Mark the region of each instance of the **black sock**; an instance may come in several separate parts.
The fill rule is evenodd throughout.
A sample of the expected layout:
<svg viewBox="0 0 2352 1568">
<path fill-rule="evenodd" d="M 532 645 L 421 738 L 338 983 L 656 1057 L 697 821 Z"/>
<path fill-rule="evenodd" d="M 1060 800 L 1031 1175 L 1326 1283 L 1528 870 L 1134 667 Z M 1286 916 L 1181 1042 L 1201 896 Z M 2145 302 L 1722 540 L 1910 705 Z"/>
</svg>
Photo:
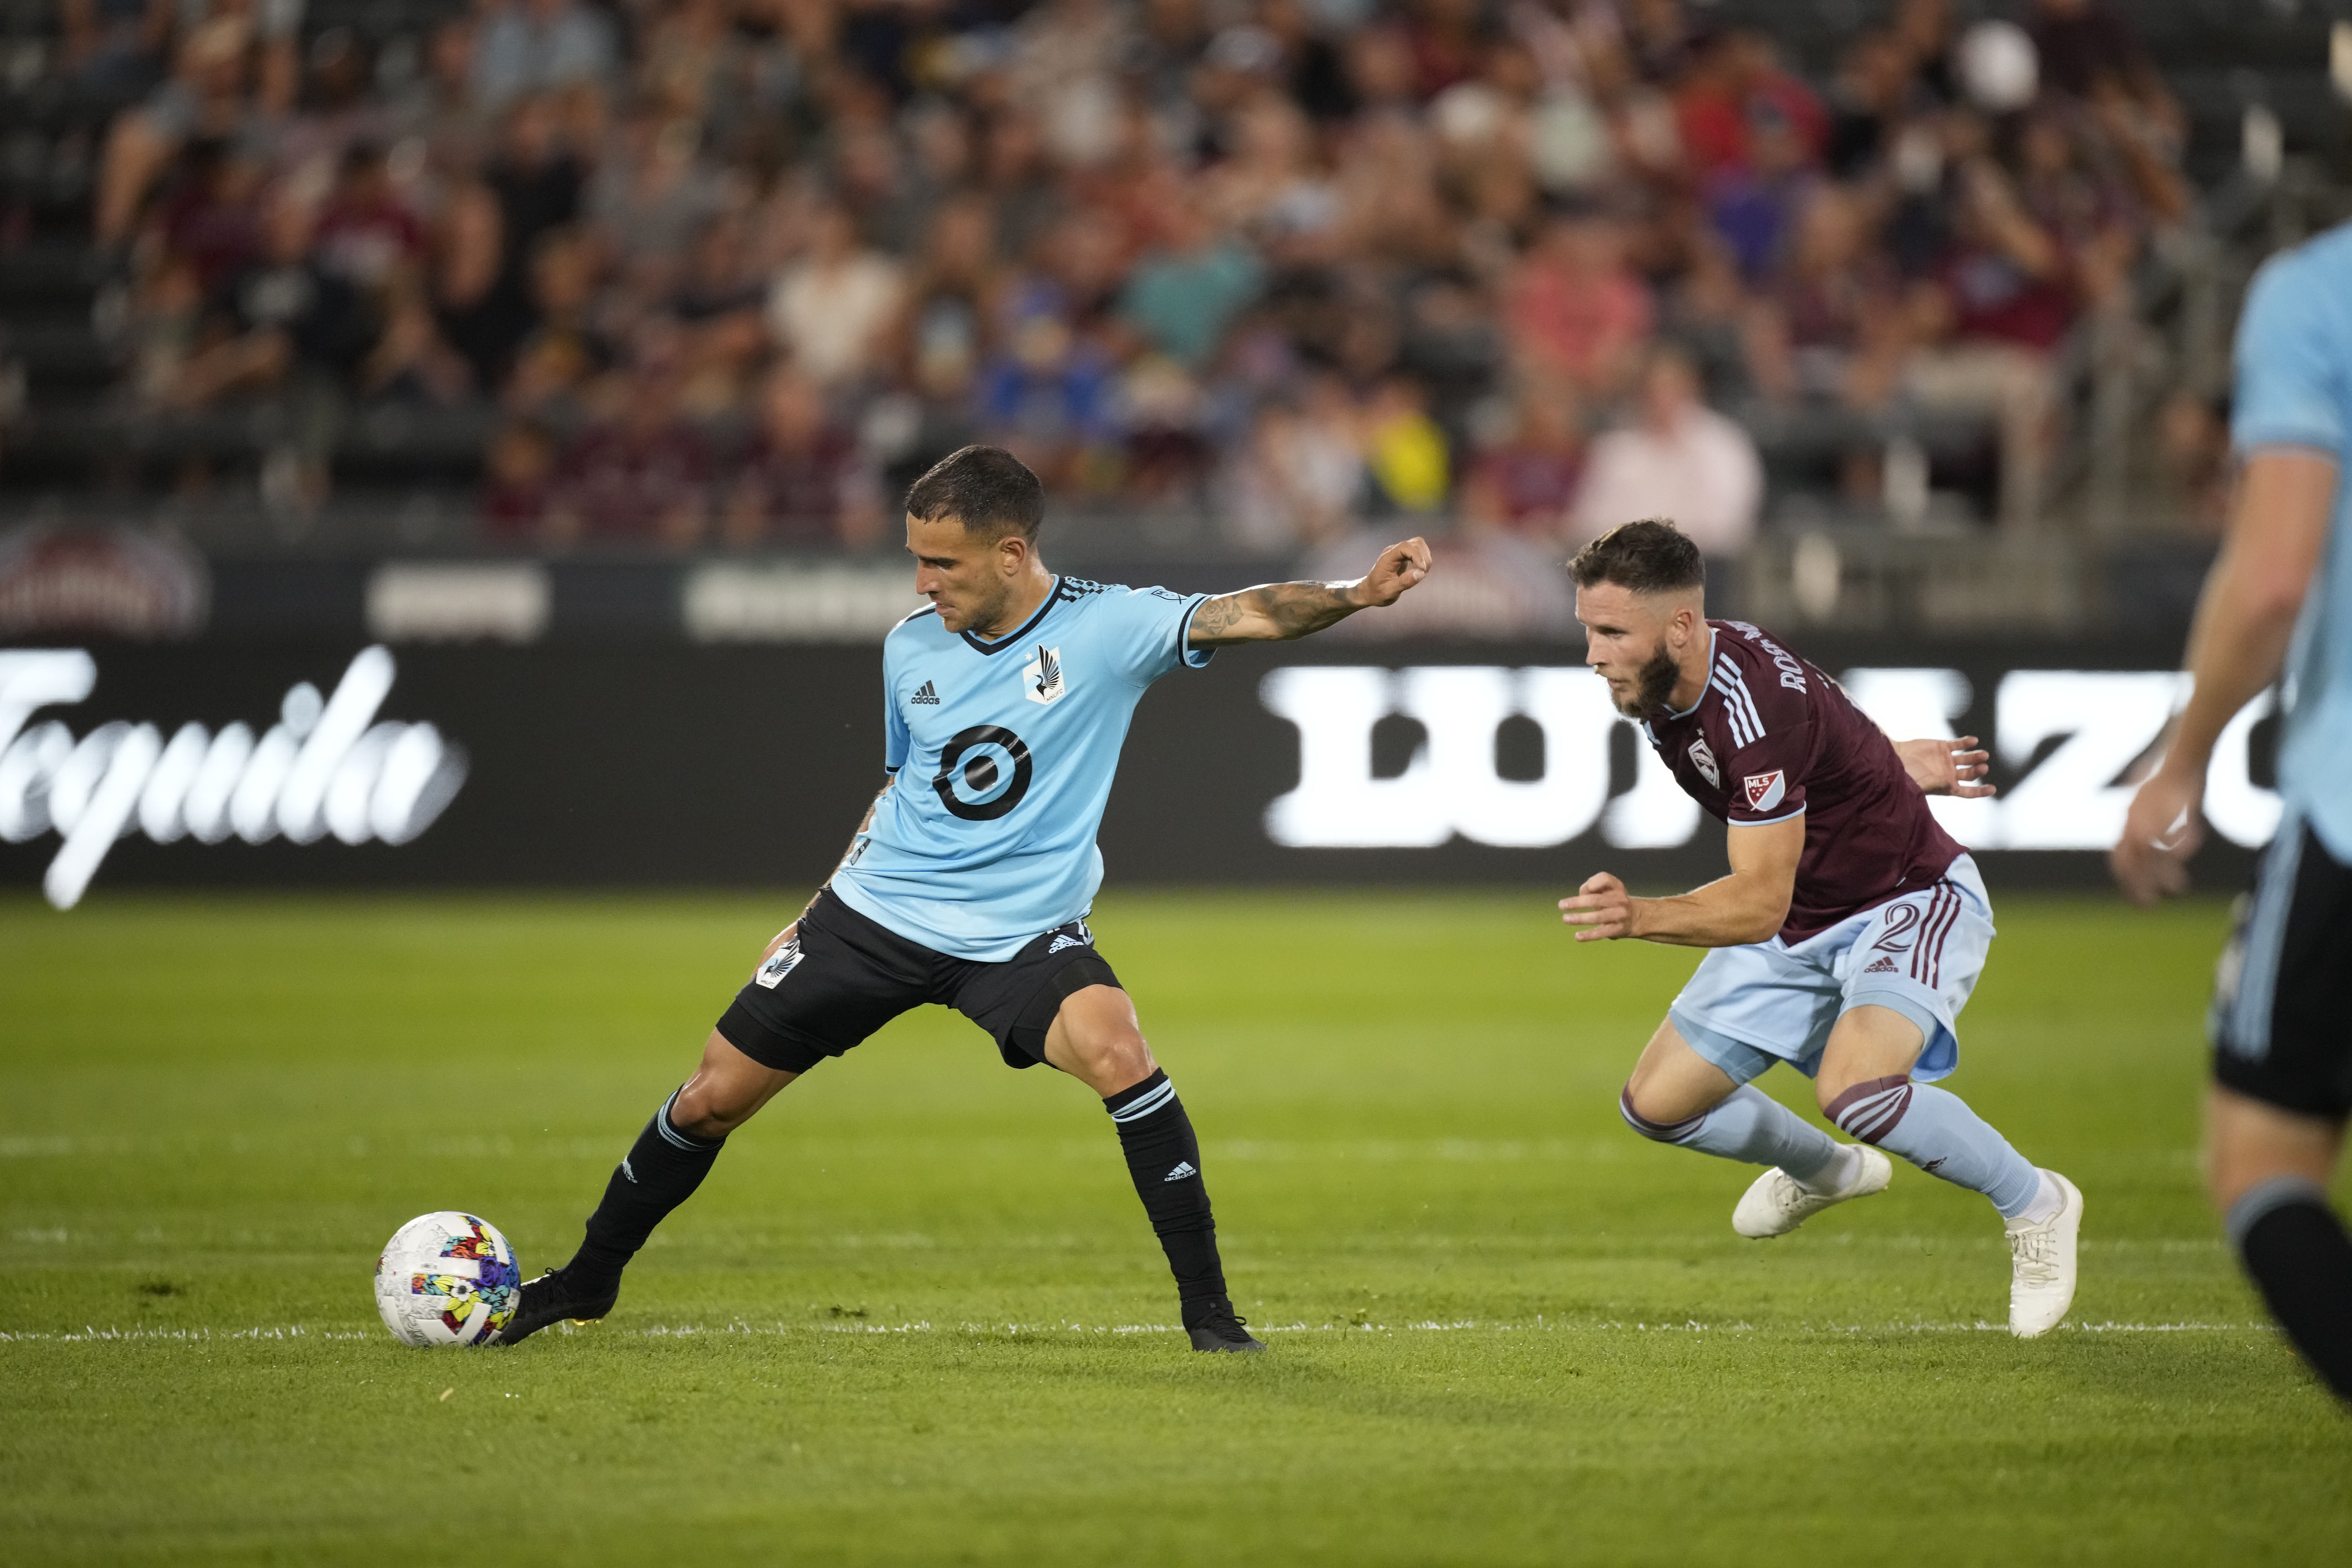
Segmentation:
<svg viewBox="0 0 2352 1568">
<path fill-rule="evenodd" d="M 586 1222 L 585 1240 L 565 1270 L 586 1282 L 614 1282 L 659 1222 L 694 1193 L 713 1165 L 725 1140 L 706 1140 L 679 1131 L 668 1119 L 676 1090 L 646 1126 L 609 1181 L 604 1198 Z"/>
<path fill-rule="evenodd" d="M 1117 1126 L 1131 1176 L 1176 1279 L 1184 1325 L 1192 1328 L 1219 1310 L 1231 1310 L 1216 1246 L 1211 1205 L 1201 1173 L 1199 1145 L 1187 1115 L 1165 1073 L 1155 1070 L 1147 1079 L 1103 1101 Z"/>
<path fill-rule="evenodd" d="M 2317 1184 L 2297 1177 L 2264 1182 L 2242 1196 L 2228 1215 L 2228 1228 L 2245 1268 L 2258 1285 L 2274 1316 L 2313 1370 L 2341 1398 L 2352 1401 L 2352 1240 Z"/>
</svg>

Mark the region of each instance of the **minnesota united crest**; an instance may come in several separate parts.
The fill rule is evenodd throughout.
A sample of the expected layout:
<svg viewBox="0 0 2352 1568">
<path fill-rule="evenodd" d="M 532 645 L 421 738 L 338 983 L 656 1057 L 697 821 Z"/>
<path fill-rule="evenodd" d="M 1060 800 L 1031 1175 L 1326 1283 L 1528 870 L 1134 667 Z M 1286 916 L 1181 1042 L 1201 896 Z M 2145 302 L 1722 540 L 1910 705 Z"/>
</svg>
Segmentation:
<svg viewBox="0 0 2352 1568">
<path fill-rule="evenodd" d="M 1049 705 L 1060 700 L 1066 692 L 1063 667 L 1058 649 L 1039 645 L 1031 661 L 1023 667 L 1022 673 L 1026 699 L 1041 705 Z"/>
</svg>

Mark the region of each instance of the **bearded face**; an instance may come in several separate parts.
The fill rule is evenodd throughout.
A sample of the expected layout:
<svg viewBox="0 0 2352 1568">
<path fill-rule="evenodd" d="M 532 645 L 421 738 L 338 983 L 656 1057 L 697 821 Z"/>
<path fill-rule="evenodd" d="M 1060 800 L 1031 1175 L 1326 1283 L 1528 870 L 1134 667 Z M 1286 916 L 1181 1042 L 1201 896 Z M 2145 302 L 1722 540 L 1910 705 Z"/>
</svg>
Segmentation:
<svg viewBox="0 0 2352 1568">
<path fill-rule="evenodd" d="M 1642 595 L 1612 582 L 1580 585 L 1577 592 L 1577 618 L 1587 633 L 1586 664 L 1605 681 L 1612 705 L 1622 715 L 1641 721 L 1669 709 L 1675 689 L 1685 677 L 1681 665 L 1693 627 L 1705 636 L 1695 595 Z"/>
<path fill-rule="evenodd" d="M 1679 675 L 1678 665 L 1662 637 L 1650 658 L 1636 673 L 1633 689 L 1615 700 L 1620 711 L 1629 718 L 1645 719 L 1665 708 Z"/>
</svg>

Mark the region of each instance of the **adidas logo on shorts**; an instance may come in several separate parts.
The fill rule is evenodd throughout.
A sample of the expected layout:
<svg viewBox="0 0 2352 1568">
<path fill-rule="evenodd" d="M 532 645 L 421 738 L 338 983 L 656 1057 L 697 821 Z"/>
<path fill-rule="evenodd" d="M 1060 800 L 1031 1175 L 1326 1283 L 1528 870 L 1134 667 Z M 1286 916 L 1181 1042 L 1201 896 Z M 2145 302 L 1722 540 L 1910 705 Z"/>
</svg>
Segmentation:
<svg viewBox="0 0 2352 1568">
<path fill-rule="evenodd" d="M 1896 972 L 1897 966 L 1890 956 L 1883 955 L 1864 969 L 1864 973 L 1891 973 Z"/>
</svg>

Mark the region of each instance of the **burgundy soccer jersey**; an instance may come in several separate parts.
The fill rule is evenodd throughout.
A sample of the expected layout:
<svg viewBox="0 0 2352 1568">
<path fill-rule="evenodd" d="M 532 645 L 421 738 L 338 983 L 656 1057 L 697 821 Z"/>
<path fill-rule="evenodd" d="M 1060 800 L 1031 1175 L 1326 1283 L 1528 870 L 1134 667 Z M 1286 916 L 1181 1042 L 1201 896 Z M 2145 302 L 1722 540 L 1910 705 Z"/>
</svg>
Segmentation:
<svg viewBox="0 0 2352 1568">
<path fill-rule="evenodd" d="M 1765 825 L 1804 813 L 1805 839 L 1782 939 L 1791 944 L 1899 895 L 1935 884 L 1964 849 L 1936 821 L 1884 732 L 1852 703 L 1840 686 L 1757 626 L 1742 621 L 1710 621 L 1713 641 L 1709 683 L 1696 706 L 1680 714 L 1655 714 L 1643 728 L 1684 789 L 1712 815 L 1734 826 Z"/>
</svg>

